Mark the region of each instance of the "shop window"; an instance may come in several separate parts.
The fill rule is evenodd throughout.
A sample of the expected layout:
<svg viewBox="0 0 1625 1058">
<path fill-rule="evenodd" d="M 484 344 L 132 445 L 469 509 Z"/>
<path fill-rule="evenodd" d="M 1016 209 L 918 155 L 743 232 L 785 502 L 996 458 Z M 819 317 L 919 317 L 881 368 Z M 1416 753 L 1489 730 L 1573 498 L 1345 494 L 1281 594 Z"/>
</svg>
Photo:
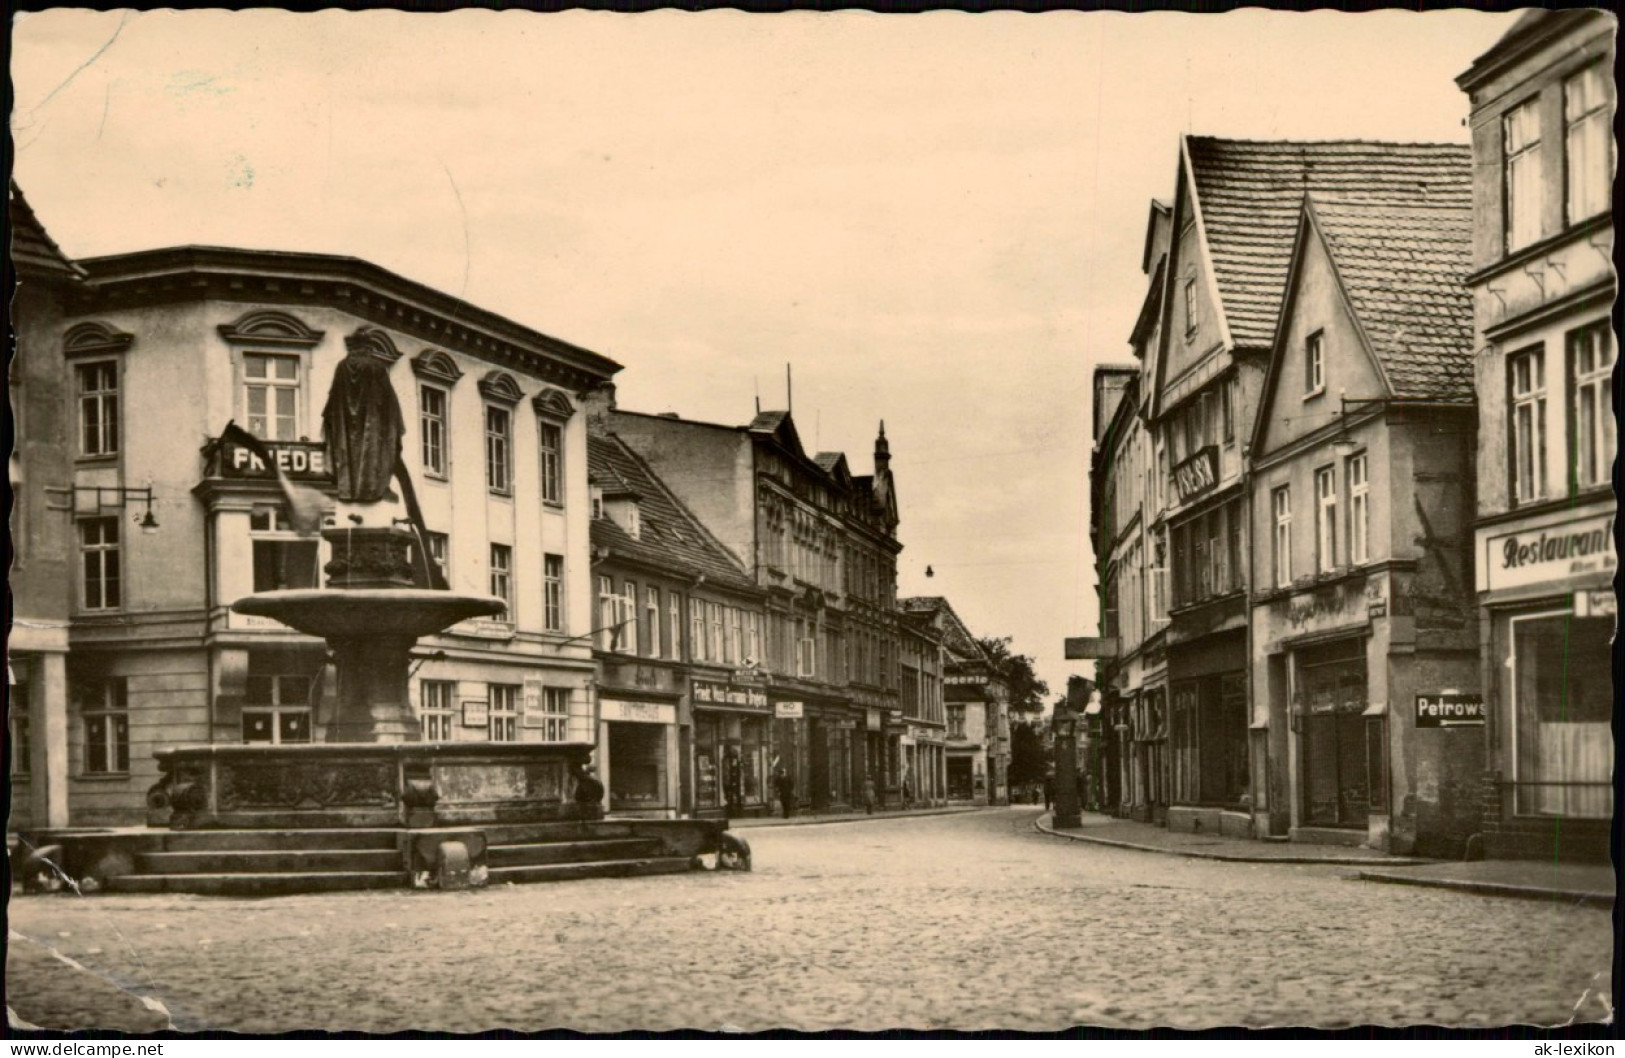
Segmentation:
<svg viewBox="0 0 1625 1058">
<path fill-rule="evenodd" d="M 1574 479 L 1572 492 L 1608 484 L 1615 451 L 1615 428 L 1611 398 L 1611 380 L 1616 356 L 1609 324 L 1605 321 L 1570 333 L 1567 337 L 1569 367 L 1573 396 L 1572 421 L 1570 427 Z"/>
<path fill-rule="evenodd" d="M 7 706 L 11 752 L 11 775 L 14 779 L 31 775 L 31 704 L 29 683 L 21 680 L 9 685 Z M 22 665 L 22 662 L 14 661 L 12 665 Z"/>
<path fill-rule="evenodd" d="M 84 740 L 84 773 L 91 775 L 128 773 L 130 752 L 127 681 L 124 676 L 80 680 L 75 689 L 83 724 Z"/>
<path fill-rule="evenodd" d="M 1506 252 L 1512 253 L 1538 240 L 1541 234 L 1542 180 L 1539 155 L 1540 139 L 1538 100 L 1531 100 L 1507 111 L 1502 120 L 1503 146 L 1503 180 L 1505 200 L 1504 228 Z"/>
<path fill-rule="evenodd" d="M 435 477 L 445 477 L 448 469 L 448 394 L 443 388 L 427 385 L 420 385 L 420 426 L 422 463 L 426 473 Z"/>
<path fill-rule="evenodd" d="M 660 724 L 615 722 L 609 724 L 609 784 L 610 806 L 612 810 L 634 810 L 659 807 L 665 805 L 666 745 L 666 727 Z"/>
<path fill-rule="evenodd" d="M 250 530 L 253 558 L 254 592 L 319 587 L 319 544 L 317 540 L 300 537 L 294 532 L 285 509 L 256 509 L 250 516 Z"/>
<path fill-rule="evenodd" d="M 1546 393 L 1543 351 L 1539 346 L 1512 354 L 1508 358 L 1511 442 L 1510 446 L 1513 499 L 1517 502 L 1528 502 L 1540 499 L 1545 494 L 1546 428 Z"/>
<path fill-rule="evenodd" d="M 519 686 L 508 684 L 490 684 L 488 690 L 488 740 L 494 742 L 517 742 Z"/>
<path fill-rule="evenodd" d="M 542 742 L 560 742 L 567 741 L 567 732 L 571 691 L 567 688 L 555 687 L 544 687 L 540 703 L 541 714 L 536 724 Z"/>
<path fill-rule="evenodd" d="M 548 631 L 564 631 L 563 593 L 564 581 L 564 564 L 562 555 L 546 554 L 544 558 L 544 628 Z"/>
<path fill-rule="evenodd" d="M 1316 498 L 1316 544 L 1317 572 L 1328 573 L 1336 569 L 1336 519 L 1337 497 L 1334 467 L 1325 467 L 1316 470 L 1314 475 Z"/>
<path fill-rule="evenodd" d="M 1272 565 L 1274 585 L 1279 588 L 1290 586 L 1292 579 L 1291 557 L 1292 545 L 1290 490 L 1288 486 L 1281 486 L 1271 491 L 1271 504 L 1273 519 Z"/>
<path fill-rule="evenodd" d="M 489 593 L 504 602 L 504 611 L 494 616 L 496 620 L 512 620 L 512 548 L 508 545 L 492 543 L 490 547 L 489 582 Z"/>
<path fill-rule="evenodd" d="M 122 605 L 122 579 L 119 520 L 115 517 L 101 517 L 83 520 L 79 524 L 81 543 L 83 604 L 86 610 L 115 610 Z"/>
<path fill-rule="evenodd" d="M 1564 82 L 1565 159 L 1566 181 L 1565 205 L 1566 223 L 1570 225 L 1608 211 L 1610 206 L 1613 169 L 1613 144 L 1609 120 L 1608 75 L 1603 63 L 1598 61 Z"/>
<path fill-rule="evenodd" d="M 542 501 L 551 504 L 561 504 L 563 500 L 563 430 L 560 425 L 543 420 L 538 422 L 540 466 L 540 488 Z"/>
<path fill-rule="evenodd" d="M 1349 557 L 1352 564 L 1358 565 L 1369 561 L 1369 538 L 1370 504 L 1368 466 L 1368 458 L 1364 452 L 1351 457 L 1347 463 L 1347 477 L 1350 495 L 1349 528 Z"/>
<path fill-rule="evenodd" d="M 508 409 L 486 404 L 485 411 L 486 481 L 489 492 L 507 496 L 511 491 L 512 474 L 511 455 L 512 448 L 511 431 L 511 415 Z"/>
<path fill-rule="evenodd" d="M 77 387 L 81 444 L 79 453 L 85 457 L 115 456 L 119 450 L 120 426 L 118 378 L 118 363 L 113 360 L 75 366 L 75 376 Z"/>
<path fill-rule="evenodd" d="M 429 742 L 452 742 L 455 711 L 455 697 L 456 683 L 451 681 L 425 680 L 420 684 L 419 707 L 420 728 L 423 740 Z"/>
<path fill-rule="evenodd" d="M 1304 367 L 1304 384 L 1305 396 L 1313 396 L 1324 392 L 1325 386 L 1324 361 L 1324 332 L 1316 331 L 1308 336 L 1305 342 Z"/>
<path fill-rule="evenodd" d="M 316 683 L 309 674 L 274 672 L 274 663 L 261 664 L 258 657 L 250 657 L 250 673 L 246 681 L 241 721 L 243 743 L 297 744 L 311 742 L 311 697 Z"/>
<path fill-rule="evenodd" d="M 301 436 L 299 408 L 300 404 L 300 359 L 295 356 L 254 353 L 244 353 L 243 357 L 244 409 L 248 432 L 263 440 L 296 440 Z"/>
<path fill-rule="evenodd" d="M 1519 814 L 1571 818 L 1608 818 L 1612 811 L 1612 774 L 1614 747 L 1610 724 L 1613 694 L 1609 661 L 1614 624 L 1613 618 L 1580 618 L 1564 611 L 1511 618 L 1509 623 L 1511 646 L 1509 665 L 1514 720 L 1513 745 L 1516 810 Z"/>
</svg>

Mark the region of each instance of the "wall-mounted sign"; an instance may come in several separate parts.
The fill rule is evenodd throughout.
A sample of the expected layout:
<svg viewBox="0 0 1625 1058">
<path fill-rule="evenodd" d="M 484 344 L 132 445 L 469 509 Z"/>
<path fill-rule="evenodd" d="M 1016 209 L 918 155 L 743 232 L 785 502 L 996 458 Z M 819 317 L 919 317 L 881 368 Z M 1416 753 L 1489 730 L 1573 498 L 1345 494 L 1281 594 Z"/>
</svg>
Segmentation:
<svg viewBox="0 0 1625 1058">
<path fill-rule="evenodd" d="M 1617 599 L 1611 589 L 1576 591 L 1574 599 L 1575 615 L 1579 617 L 1617 617 Z"/>
<path fill-rule="evenodd" d="M 526 717 L 540 714 L 542 707 L 542 699 L 544 691 L 544 686 L 541 680 L 527 679 L 523 683 L 523 693 L 522 708 Z"/>
<path fill-rule="evenodd" d="M 465 700 L 462 704 L 462 727 L 478 727 L 482 728 L 488 726 L 489 704 L 485 699 L 478 700 Z"/>
<path fill-rule="evenodd" d="M 1441 693 L 1416 696 L 1416 728 L 1421 729 L 1473 726 L 1484 726 L 1486 722 L 1486 709 L 1481 696 L 1455 693 Z"/>
<path fill-rule="evenodd" d="M 1119 639 L 1115 637 L 1067 637 L 1064 642 L 1064 658 L 1069 660 L 1088 659 L 1103 659 L 1116 658 L 1119 654 Z"/>
<path fill-rule="evenodd" d="M 803 719 L 803 703 L 799 701 L 782 701 L 774 704 L 774 716 L 779 719 Z"/>
<path fill-rule="evenodd" d="M 600 699 L 600 719 L 605 721 L 664 724 L 676 724 L 676 706 L 671 704 L 609 699 Z"/>
<path fill-rule="evenodd" d="M 695 704 L 721 704 L 752 707 L 766 709 L 769 703 L 766 691 L 761 689 L 706 681 L 694 680 L 692 684 L 692 699 Z"/>
<path fill-rule="evenodd" d="M 227 440 L 220 442 L 218 467 L 221 476 L 229 478 L 272 479 L 279 468 L 290 479 L 301 480 L 332 481 L 332 474 L 328 465 L 325 445 L 320 442 L 298 441 L 267 441 L 263 443 L 274 458 L 276 467 L 269 466 L 258 456 L 242 445 Z"/>
<path fill-rule="evenodd" d="M 1210 445 L 1198 450 L 1190 457 L 1173 467 L 1172 476 L 1175 488 L 1181 502 L 1185 502 L 1210 490 L 1217 484 L 1217 448 Z"/>
<path fill-rule="evenodd" d="M 882 730 L 883 724 L 883 713 L 877 709 L 871 708 L 867 710 L 867 730 L 872 731 L 878 731 Z"/>
<path fill-rule="evenodd" d="M 1488 537 L 1486 561 L 1487 590 L 1496 590 L 1612 571 L 1618 565 L 1614 549 L 1614 515 L 1596 516 L 1550 526 Z"/>
<path fill-rule="evenodd" d="M 449 634 L 488 639 L 511 639 L 515 633 L 515 626 L 510 622 L 481 618 L 475 618 L 457 622 L 447 630 Z"/>
</svg>

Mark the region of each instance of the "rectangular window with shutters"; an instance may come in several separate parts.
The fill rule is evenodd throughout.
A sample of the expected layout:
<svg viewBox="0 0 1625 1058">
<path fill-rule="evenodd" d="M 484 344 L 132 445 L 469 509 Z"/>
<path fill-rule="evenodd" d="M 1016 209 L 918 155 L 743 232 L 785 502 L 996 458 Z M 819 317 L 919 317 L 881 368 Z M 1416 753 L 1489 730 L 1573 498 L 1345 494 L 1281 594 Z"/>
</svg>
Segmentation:
<svg viewBox="0 0 1625 1058">
<path fill-rule="evenodd" d="M 1616 356 L 1609 324 L 1602 322 L 1568 333 L 1567 341 L 1573 403 L 1570 429 L 1573 478 L 1572 493 L 1609 483 L 1616 446 L 1612 402 L 1612 375 Z"/>
<path fill-rule="evenodd" d="M 1545 466 L 1546 394 L 1543 351 L 1539 346 L 1508 355 L 1511 477 L 1514 502 L 1523 503 L 1539 500 L 1545 495 L 1546 470 Z"/>
<path fill-rule="evenodd" d="M 424 680 L 421 684 L 419 700 L 420 704 L 419 713 L 420 727 L 423 740 L 430 742 L 444 742 L 453 740 L 454 701 L 456 685 L 453 681 Z"/>
<path fill-rule="evenodd" d="M 1505 200 L 1504 233 L 1506 253 L 1512 253 L 1537 241 L 1541 236 L 1542 179 L 1540 165 L 1540 136 L 1538 100 L 1531 100 L 1508 111 L 1502 119 L 1503 147 L 1503 192 Z"/>
<path fill-rule="evenodd" d="M 301 435 L 299 408 L 300 382 L 300 362 L 298 357 L 281 355 L 247 353 L 243 357 L 244 391 L 244 408 L 248 432 L 263 440 L 297 440 Z"/>
<path fill-rule="evenodd" d="M 1564 82 L 1565 161 L 1566 179 L 1565 205 L 1566 223 L 1571 225 L 1609 211 L 1613 166 L 1613 142 L 1610 126 L 1609 85 L 1612 79 L 1601 62 L 1590 65 Z"/>
<path fill-rule="evenodd" d="M 494 742 L 517 742 L 519 686 L 507 684 L 490 684 L 488 690 L 488 740 Z"/>
<path fill-rule="evenodd" d="M 118 381 L 118 364 L 115 360 L 79 365 L 75 368 L 78 397 L 81 456 L 89 458 L 115 455 L 119 450 L 120 423 Z"/>
</svg>

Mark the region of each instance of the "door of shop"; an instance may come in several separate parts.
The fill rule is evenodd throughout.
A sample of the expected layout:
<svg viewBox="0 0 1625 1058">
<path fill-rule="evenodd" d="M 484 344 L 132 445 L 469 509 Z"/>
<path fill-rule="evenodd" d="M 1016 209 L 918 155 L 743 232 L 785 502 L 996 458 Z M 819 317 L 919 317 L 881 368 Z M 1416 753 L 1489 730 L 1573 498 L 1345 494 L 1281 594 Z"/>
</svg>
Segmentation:
<svg viewBox="0 0 1625 1058">
<path fill-rule="evenodd" d="M 1302 767 L 1302 806 L 1304 823 L 1309 826 L 1364 827 L 1368 823 L 1371 799 L 1371 775 L 1380 773 L 1381 760 L 1368 761 L 1365 711 L 1369 701 L 1364 639 L 1356 639 L 1297 653 L 1295 668 L 1294 713 L 1299 721 L 1300 760 Z"/>
</svg>

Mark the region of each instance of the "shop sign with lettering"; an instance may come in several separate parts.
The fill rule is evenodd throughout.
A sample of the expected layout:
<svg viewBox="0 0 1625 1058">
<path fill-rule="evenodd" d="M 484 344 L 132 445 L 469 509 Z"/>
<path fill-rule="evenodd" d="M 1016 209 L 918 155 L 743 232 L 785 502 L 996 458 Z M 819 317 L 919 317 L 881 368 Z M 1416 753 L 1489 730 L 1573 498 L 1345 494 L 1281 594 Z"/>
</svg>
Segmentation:
<svg viewBox="0 0 1625 1058">
<path fill-rule="evenodd" d="M 600 702 L 600 718 L 605 721 L 671 724 L 676 723 L 676 710 L 674 705 L 658 703 L 603 699 Z"/>
<path fill-rule="evenodd" d="M 1572 522 L 1489 537 L 1486 542 L 1487 589 L 1496 590 L 1609 572 L 1617 567 L 1617 557 L 1614 551 L 1614 515 L 1603 515 Z"/>
<path fill-rule="evenodd" d="M 1481 696 L 1446 692 L 1437 694 L 1416 696 L 1416 728 L 1429 729 L 1470 726 L 1484 726 L 1486 722 L 1486 709 Z"/>
<path fill-rule="evenodd" d="M 1209 445 L 1199 450 L 1190 457 L 1173 468 L 1172 475 L 1176 491 L 1181 501 L 1185 502 L 1213 488 L 1217 482 L 1217 447 Z"/>
<path fill-rule="evenodd" d="M 692 699 L 695 704 L 721 704 L 766 709 L 769 703 L 766 692 L 761 689 L 695 680 L 692 684 Z"/>
<path fill-rule="evenodd" d="M 779 719 L 803 719 L 803 703 L 799 701 L 782 701 L 774 704 L 774 716 Z"/>
<path fill-rule="evenodd" d="M 225 478 L 273 479 L 278 468 L 292 480 L 332 481 L 332 475 L 327 463 L 325 444 L 318 442 L 265 441 L 264 445 L 275 460 L 276 466 L 272 468 L 247 448 L 228 440 L 220 443 L 219 472 Z"/>
</svg>

